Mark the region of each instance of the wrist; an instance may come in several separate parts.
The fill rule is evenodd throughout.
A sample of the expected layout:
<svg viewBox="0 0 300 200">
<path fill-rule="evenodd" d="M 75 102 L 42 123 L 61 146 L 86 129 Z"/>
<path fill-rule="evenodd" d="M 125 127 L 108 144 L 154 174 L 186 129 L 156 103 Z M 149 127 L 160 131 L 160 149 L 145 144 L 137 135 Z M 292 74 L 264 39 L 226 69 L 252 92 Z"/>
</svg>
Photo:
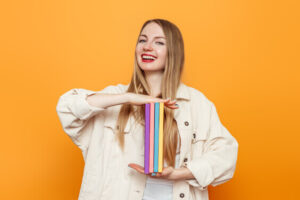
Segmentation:
<svg viewBox="0 0 300 200">
<path fill-rule="evenodd" d="M 189 169 L 185 167 L 180 167 L 182 168 L 175 169 L 176 173 L 176 178 L 177 180 L 181 180 L 194 179 L 194 177 L 190 170 Z"/>
<path fill-rule="evenodd" d="M 123 94 L 124 98 L 124 100 L 126 104 L 131 102 L 131 97 L 130 93 L 127 92 Z"/>
</svg>

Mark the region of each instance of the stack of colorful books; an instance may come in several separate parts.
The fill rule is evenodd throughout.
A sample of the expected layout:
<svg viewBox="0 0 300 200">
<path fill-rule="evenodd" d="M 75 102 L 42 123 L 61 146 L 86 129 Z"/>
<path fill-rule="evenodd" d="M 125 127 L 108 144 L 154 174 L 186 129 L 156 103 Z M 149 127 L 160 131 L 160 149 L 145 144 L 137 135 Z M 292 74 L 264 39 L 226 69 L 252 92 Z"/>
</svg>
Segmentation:
<svg viewBox="0 0 300 200">
<path fill-rule="evenodd" d="M 144 173 L 147 174 L 156 175 L 157 172 L 162 172 L 164 164 L 163 153 L 163 139 L 164 107 L 164 103 L 160 102 L 154 102 L 152 103 L 145 104 L 145 138 L 144 161 Z"/>
</svg>

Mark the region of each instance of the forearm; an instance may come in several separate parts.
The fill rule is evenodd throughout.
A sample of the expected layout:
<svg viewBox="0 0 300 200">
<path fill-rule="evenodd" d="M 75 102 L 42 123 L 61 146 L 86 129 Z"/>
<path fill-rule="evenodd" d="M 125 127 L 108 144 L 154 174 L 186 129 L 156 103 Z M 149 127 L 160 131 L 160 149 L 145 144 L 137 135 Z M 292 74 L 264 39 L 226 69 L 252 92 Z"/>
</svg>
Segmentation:
<svg viewBox="0 0 300 200">
<path fill-rule="evenodd" d="M 89 95 L 86 99 L 89 104 L 93 106 L 101 108 L 105 108 L 116 105 L 127 103 L 129 102 L 129 97 L 127 93 L 115 94 L 96 93 L 96 94 Z"/>
<path fill-rule="evenodd" d="M 184 180 L 195 179 L 195 178 L 189 169 L 185 167 L 182 167 L 174 170 L 176 170 L 177 178 L 177 180 Z"/>
</svg>

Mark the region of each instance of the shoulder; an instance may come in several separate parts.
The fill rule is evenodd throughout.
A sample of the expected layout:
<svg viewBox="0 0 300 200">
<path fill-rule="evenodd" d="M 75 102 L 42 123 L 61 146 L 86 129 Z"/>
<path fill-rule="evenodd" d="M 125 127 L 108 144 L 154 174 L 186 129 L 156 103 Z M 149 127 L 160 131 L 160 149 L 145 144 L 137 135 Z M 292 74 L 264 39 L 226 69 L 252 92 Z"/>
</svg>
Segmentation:
<svg viewBox="0 0 300 200">
<path fill-rule="evenodd" d="M 106 86 L 101 90 L 97 92 L 104 93 L 116 93 L 114 94 L 122 93 L 126 92 L 129 86 L 129 84 L 117 83 L 119 84 L 108 85 Z"/>
<path fill-rule="evenodd" d="M 211 99 L 208 98 L 206 94 L 205 94 L 201 91 L 200 90 L 185 84 L 184 84 L 186 88 L 189 92 L 190 96 L 190 101 L 194 104 L 202 105 L 210 107 L 213 103 L 211 100 Z"/>
<path fill-rule="evenodd" d="M 73 88 L 64 93 L 59 97 L 61 98 L 65 98 L 65 97 L 69 98 L 70 97 L 72 98 L 74 95 L 79 96 L 84 96 L 95 93 L 100 93 L 117 94 L 126 92 L 128 87 L 129 87 L 129 84 L 125 85 L 127 84 L 118 83 L 120 84 L 108 85 L 104 87 L 103 86 L 101 90 L 92 90 L 84 88 Z"/>
<path fill-rule="evenodd" d="M 86 93 L 88 94 L 96 92 L 97 93 L 104 93 L 115 94 L 122 93 L 126 92 L 129 85 L 130 84 L 125 85 L 127 84 L 117 83 L 119 84 L 108 85 L 101 88 L 103 89 L 99 90 L 91 90 L 83 88 L 73 89 L 71 90 L 76 90 L 80 93 Z"/>
</svg>

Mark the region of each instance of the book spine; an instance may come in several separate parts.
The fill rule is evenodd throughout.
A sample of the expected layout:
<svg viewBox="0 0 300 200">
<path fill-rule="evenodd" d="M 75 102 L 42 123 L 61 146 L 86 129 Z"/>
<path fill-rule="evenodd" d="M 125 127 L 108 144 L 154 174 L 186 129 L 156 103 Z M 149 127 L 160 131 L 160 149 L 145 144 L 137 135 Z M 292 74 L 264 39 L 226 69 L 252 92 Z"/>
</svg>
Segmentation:
<svg viewBox="0 0 300 200">
<path fill-rule="evenodd" d="M 149 152 L 150 144 L 150 104 L 148 103 L 149 104 L 145 104 L 145 137 L 144 142 L 145 140 L 144 151 L 144 172 L 145 174 L 149 174 L 149 162 L 150 150 Z"/>
<path fill-rule="evenodd" d="M 149 147 L 150 151 L 149 166 L 149 173 L 153 173 L 154 172 L 153 169 L 154 153 L 154 103 L 150 103 L 150 149 Z"/>
<path fill-rule="evenodd" d="M 158 172 L 158 167 L 159 151 L 159 110 L 160 112 L 159 107 L 160 106 L 159 102 L 156 102 L 155 105 L 155 116 L 154 120 L 155 118 L 154 128 L 155 132 L 154 133 L 154 172 Z"/>
<path fill-rule="evenodd" d="M 164 103 L 160 102 L 159 117 L 159 167 L 158 172 L 162 172 L 164 164 L 163 153 L 163 133 L 164 117 Z"/>
</svg>

